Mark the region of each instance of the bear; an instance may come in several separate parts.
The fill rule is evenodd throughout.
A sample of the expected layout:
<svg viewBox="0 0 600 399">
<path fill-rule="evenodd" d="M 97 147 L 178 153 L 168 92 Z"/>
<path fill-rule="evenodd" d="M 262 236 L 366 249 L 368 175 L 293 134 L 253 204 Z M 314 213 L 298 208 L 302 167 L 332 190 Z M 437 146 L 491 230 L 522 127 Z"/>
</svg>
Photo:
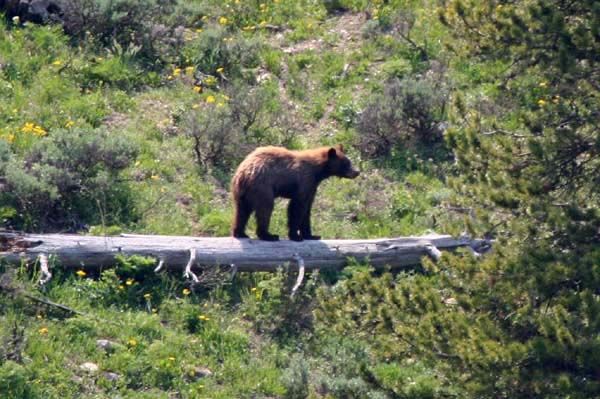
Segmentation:
<svg viewBox="0 0 600 399">
<path fill-rule="evenodd" d="M 270 220 L 274 206 L 275 198 L 282 197 L 290 200 L 287 210 L 289 239 L 294 241 L 317 240 L 321 237 L 312 234 L 310 220 L 311 209 L 318 186 L 324 180 L 332 176 L 354 179 L 361 173 L 353 167 L 351 162 L 344 153 L 342 144 L 334 147 L 322 147 L 308 150 L 296 151 L 274 146 L 259 147 L 247 156 L 238 167 L 232 179 L 231 190 L 234 206 L 234 216 L 231 233 L 235 238 L 250 238 L 244 233 L 250 215 L 255 212 L 257 227 L 257 235 L 260 240 L 277 241 L 280 237 L 269 233 Z"/>
</svg>

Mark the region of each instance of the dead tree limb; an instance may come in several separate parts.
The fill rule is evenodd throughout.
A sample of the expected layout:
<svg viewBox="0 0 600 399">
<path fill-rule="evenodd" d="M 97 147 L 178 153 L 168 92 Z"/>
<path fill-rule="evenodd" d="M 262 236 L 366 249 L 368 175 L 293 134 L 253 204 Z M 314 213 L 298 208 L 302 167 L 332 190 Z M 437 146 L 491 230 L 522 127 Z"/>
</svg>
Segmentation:
<svg viewBox="0 0 600 399">
<path fill-rule="evenodd" d="M 468 247 L 480 253 L 490 242 L 464 237 L 454 238 L 450 236 L 433 234 L 422 236 L 374 239 L 330 240 L 296 242 L 284 240 L 273 242 L 225 237 L 221 238 L 124 234 L 119 236 L 94 236 L 47 234 L 24 234 L 9 232 L 0 232 L 0 258 L 9 263 L 34 262 L 40 255 L 53 256 L 57 267 L 90 270 L 113 266 L 117 255 L 137 255 L 155 258 L 160 266 L 169 270 L 191 270 L 202 270 L 202 266 L 235 265 L 236 271 L 275 271 L 278 267 L 295 261 L 295 256 L 302 257 L 306 271 L 321 268 L 343 268 L 350 258 L 368 262 L 375 268 L 401 269 L 419 264 L 423 256 L 439 257 L 441 251 L 451 251 L 461 247 Z"/>
</svg>

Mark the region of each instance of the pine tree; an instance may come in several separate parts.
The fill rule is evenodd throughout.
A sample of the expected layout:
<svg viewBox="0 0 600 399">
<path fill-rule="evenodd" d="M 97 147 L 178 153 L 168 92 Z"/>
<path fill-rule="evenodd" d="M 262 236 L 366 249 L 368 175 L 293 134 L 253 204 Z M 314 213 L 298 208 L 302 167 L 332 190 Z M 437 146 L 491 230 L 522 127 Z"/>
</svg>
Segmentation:
<svg viewBox="0 0 600 399">
<path fill-rule="evenodd" d="M 444 256 L 439 264 L 427 263 L 427 275 L 373 277 L 367 272 L 357 272 L 333 290 L 320 292 L 317 319 L 324 328 L 352 332 L 369 344 L 380 359 L 399 364 L 402 369 L 414 367 L 415 361 L 433 369 L 438 377 L 429 397 L 524 398 L 600 398 L 600 129 L 600 5 L 597 1 L 525 0 L 510 1 L 447 0 L 439 10 L 439 17 L 451 33 L 447 45 L 452 54 L 455 88 L 447 141 L 455 153 L 457 172 L 451 183 L 462 196 L 463 206 L 474 208 L 475 219 L 468 221 L 473 235 L 494 237 L 494 251 L 477 260 L 468 254 Z"/>
<path fill-rule="evenodd" d="M 460 275 L 471 285 L 472 295 L 479 303 L 475 310 L 497 315 L 491 319 L 504 337 L 504 345 L 519 344 L 525 349 L 515 360 L 519 377 L 513 385 L 505 384 L 513 396 L 590 397 L 600 394 L 600 322 L 597 317 L 600 310 L 600 68 L 600 4 L 595 1 L 457 1 L 447 1 L 439 16 L 453 33 L 452 46 L 459 57 L 467 57 L 482 71 L 480 83 L 455 95 L 453 129 L 448 138 L 455 152 L 462 176 L 454 181 L 456 187 L 469 197 L 488 226 L 473 226 L 477 233 L 493 230 L 499 246 L 508 247 L 494 254 L 494 259 L 485 262 L 479 276 Z M 476 100 L 489 106 L 475 106 L 467 97 L 477 91 L 485 93 Z"/>
</svg>

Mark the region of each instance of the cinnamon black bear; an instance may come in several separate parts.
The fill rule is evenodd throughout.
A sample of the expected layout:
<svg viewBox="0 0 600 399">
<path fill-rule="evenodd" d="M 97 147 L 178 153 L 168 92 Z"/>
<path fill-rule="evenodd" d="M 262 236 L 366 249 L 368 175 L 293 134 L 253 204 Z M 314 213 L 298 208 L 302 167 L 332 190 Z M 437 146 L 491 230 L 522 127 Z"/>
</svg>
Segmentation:
<svg viewBox="0 0 600 399">
<path fill-rule="evenodd" d="M 294 241 L 317 240 L 321 238 L 312 234 L 310 220 L 311 208 L 319 183 L 325 179 L 334 176 L 353 179 L 359 175 L 359 171 L 353 168 L 349 159 L 345 156 L 342 145 L 334 147 L 324 147 L 301 151 L 293 151 L 280 147 L 271 146 L 258 148 L 248 155 L 238 168 L 232 180 L 231 188 L 235 211 L 231 236 L 239 238 L 248 238 L 244 231 L 251 213 L 255 212 L 257 224 L 257 235 L 261 240 L 276 241 L 280 237 L 269 233 L 269 225 L 275 198 L 280 197 L 291 199 L 288 206 L 288 226 L 289 238 Z"/>
</svg>

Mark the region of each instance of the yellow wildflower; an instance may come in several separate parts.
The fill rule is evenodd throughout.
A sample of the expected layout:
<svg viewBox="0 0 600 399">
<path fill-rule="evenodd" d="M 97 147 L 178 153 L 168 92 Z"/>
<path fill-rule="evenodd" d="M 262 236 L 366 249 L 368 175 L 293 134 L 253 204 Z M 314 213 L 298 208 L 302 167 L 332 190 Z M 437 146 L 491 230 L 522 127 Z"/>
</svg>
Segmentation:
<svg viewBox="0 0 600 399">
<path fill-rule="evenodd" d="M 15 141 L 16 137 L 14 134 L 9 134 L 5 136 L 2 137 L 9 143 L 13 143 Z"/>
<path fill-rule="evenodd" d="M 21 129 L 22 132 L 27 133 L 32 132 L 35 127 L 35 124 L 30 122 L 26 122 L 22 128 Z"/>
<path fill-rule="evenodd" d="M 119 285 L 118 288 L 120 290 L 124 290 L 125 289 L 124 285 Z"/>
<path fill-rule="evenodd" d="M 197 85 L 196 84 L 193 88 L 193 91 L 197 93 L 201 93 L 202 91 L 202 87 Z"/>
<path fill-rule="evenodd" d="M 257 289 L 258 288 L 255 287 L 251 288 L 251 292 L 255 292 Z"/>
<path fill-rule="evenodd" d="M 36 125 L 33 129 L 33 134 L 39 137 L 45 136 L 48 133 L 40 126 Z"/>
<path fill-rule="evenodd" d="M 257 28 L 253 25 L 250 25 L 243 27 L 242 30 L 247 31 L 251 31 L 256 29 Z"/>
<path fill-rule="evenodd" d="M 217 74 L 218 73 L 222 73 L 224 72 L 224 68 L 222 67 L 220 67 L 216 69 Z"/>
<path fill-rule="evenodd" d="M 199 314 L 198 319 L 205 321 L 207 321 L 211 319 L 205 315 L 200 315 Z"/>
<path fill-rule="evenodd" d="M 172 356 L 171 355 L 168 359 L 168 360 L 173 362 L 174 360 L 175 362 L 176 358 Z"/>
<path fill-rule="evenodd" d="M 173 78 L 173 76 L 172 75 L 168 75 L 167 78 L 167 80 L 172 80 Z"/>
<path fill-rule="evenodd" d="M 62 65 L 62 61 L 58 60 L 56 60 L 51 64 L 57 66 L 58 66 Z"/>
<path fill-rule="evenodd" d="M 151 298 L 151 294 L 149 293 L 147 293 L 142 296 L 147 300 L 149 300 Z"/>
<path fill-rule="evenodd" d="M 543 107 L 546 103 L 547 102 L 543 99 L 539 99 L 537 103 L 540 107 Z"/>
<path fill-rule="evenodd" d="M 68 120 L 65 125 L 66 128 L 69 128 L 75 125 L 75 122 L 71 120 Z"/>
<path fill-rule="evenodd" d="M 263 22 L 262 20 L 259 24 L 260 27 L 265 27 L 267 24 L 267 22 L 263 20 Z"/>
<path fill-rule="evenodd" d="M 205 21 L 208 20 L 209 16 L 208 15 L 204 15 L 201 19 L 203 20 L 201 21 Z"/>
<path fill-rule="evenodd" d="M 178 76 L 179 76 L 181 72 L 181 68 L 175 68 L 173 71 L 173 76 L 177 77 Z"/>
<path fill-rule="evenodd" d="M 40 335 L 46 335 L 49 331 L 47 327 L 43 327 L 38 330 L 38 331 Z"/>
<path fill-rule="evenodd" d="M 210 76 L 206 78 L 203 83 L 209 86 L 210 86 L 216 83 L 216 78 Z"/>
<path fill-rule="evenodd" d="M 137 340 L 133 338 L 130 338 L 127 343 L 129 345 L 127 346 L 133 347 L 137 346 Z"/>
<path fill-rule="evenodd" d="M 216 100 L 214 96 L 210 95 L 206 98 L 206 102 L 209 103 L 215 103 Z"/>
<path fill-rule="evenodd" d="M 539 83 L 539 87 L 545 88 L 546 86 L 547 88 L 547 82 L 544 81 Z"/>
<path fill-rule="evenodd" d="M 222 16 L 221 16 L 218 21 L 220 25 L 226 25 L 228 23 L 228 19 L 226 17 Z"/>
<path fill-rule="evenodd" d="M 223 107 L 224 105 L 224 103 L 220 101 L 220 102 L 217 103 L 217 107 Z"/>
<path fill-rule="evenodd" d="M 182 292 L 183 294 L 183 295 L 187 296 L 190 295 L 191 292 L 192 291 L 187 288 L 184 288 Z"/>
<path fill-rule="evenodd" d="M 189 66 L 185 68 L 185 71 L 186 75 L 192 75 L 195 69 L 194 66 Z"/>
<path fill-rule="evenodd" d="M 202 33 L 203 31 L 203 29 L 201 28 L 197 28 L 196 31 L 198 33 Z"/>
<path fill-rule="evenodd" d="M 153 180 L 159 180 L 160 178 L 161 177 L 155 174 L 154 174 L 149 177 Z"/>
<path fill-rule="evenodd" d="M 128 286 L 130 286 L 134 284 L 135 280 L 131 278 L 128 278 L 125 283 Z"/>
<path fill-rule="evenodd" d="M 86 272 L 83 270 L 79 270 L 75 273 L 80 277 L 84 277 L 86 276 Z"/>
</svg>

